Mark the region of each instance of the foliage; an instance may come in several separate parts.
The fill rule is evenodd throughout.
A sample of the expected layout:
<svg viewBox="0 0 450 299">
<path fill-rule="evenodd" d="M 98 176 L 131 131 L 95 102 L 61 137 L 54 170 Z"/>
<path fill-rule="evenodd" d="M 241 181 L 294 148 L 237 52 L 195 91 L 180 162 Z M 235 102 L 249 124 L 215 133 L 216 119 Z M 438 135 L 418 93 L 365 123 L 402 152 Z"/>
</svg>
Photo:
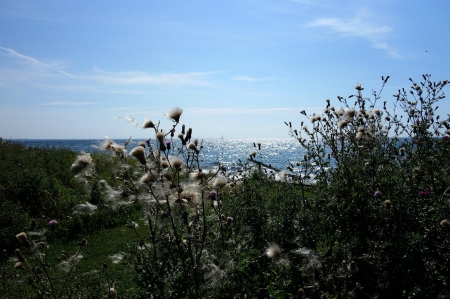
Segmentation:
<svg viewBox="0 0 450 299">
<path fill-rule="evenodd" d="M 304 239 L 304 244 L 318 249 L 321 254 L 323 263 L 323 274 L 319 282 L 322 289 L 343 294 L 352 294 L 357 297 L 389 298 L 444 298 L 448 297 L 449 272 L 448 253 L 445 249 L 448 243 L 448 222 L 449 212 L 448 191 L 450 178 L 448 174 L 450 146 L 448 115 L 441 119 L 437 112 L 437 102 L 444 97 L 443 89 L 448 80 L 436 83 L 431 82 L 429 75 L 424 75 L 421 83 L 414 83 L 409 92 L 402 88 L 395 96 L 394 110 L 389 109 L 385 100 L 382 110 L 376 108 L 381 94 L 373 92 L 373 98 L 364 98 L 362 85 L 356 85 L 357 93 L 347 98 L 337 97 L 344 108 L 334 108 L 329 103 L 321 116 L 310 115 L 312 129 L 305 127 L 300 131 L 291 129 L 291 133 L 306 149 L 304 163 L 309 173 L 318 176 L 314 191 L 318 199 L 310 203 L 308 217 L 301 219 L 302 225 L 310 227 L 314 240 Z M 358 267 L 358 272 L 351 275 L 342 275 L 351 262 Z M 320 225 L 313 225 L 314 221 L 320 221 Z M 383 87 L 389 78 L 383 79 Z"/>
</svg>

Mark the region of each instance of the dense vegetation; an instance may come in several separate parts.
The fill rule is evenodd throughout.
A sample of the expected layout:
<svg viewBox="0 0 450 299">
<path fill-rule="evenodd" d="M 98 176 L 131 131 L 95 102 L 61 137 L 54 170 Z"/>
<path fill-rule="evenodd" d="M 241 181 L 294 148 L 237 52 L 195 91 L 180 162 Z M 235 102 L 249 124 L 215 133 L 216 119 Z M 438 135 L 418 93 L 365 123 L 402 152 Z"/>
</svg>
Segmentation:
<svg viewBox="0 0 450 299">
<path fill-rule="evenodd" d="M 450 116 L 438 115 L 438 102 L 445 97 L 443 91 L 448 81 L 432 82 L 429 75 L 424 75 L 421 83 L 412 82 L 411 90 L 400 89 L 392 106 L 381 100 L 381 93 L 372 92 L 371 97 L 363 97 L 364 88 L 358 83 L 352 96 L 338 98 L 340 107 L 334 107 L 329 99 L 322 115 L 301 113 L 306 119 L 298 130 L 292 122 L 286 122 L 289 132 L 305 150 L 305 155 L 275 177 L 275 173 L 243 162 L 241 173 L 228 173 L 220 167 L 214 173 L 202 171 L 199 161 L 202 151 L 202 143 L 192 137 L 192 129 L 178 128 L 182 110 L 176 107 L 167 114 L 175 124 L 165 132 L 149 119 L 143 123 L 143 128 L 153 130 L 156 138 L 131 149 L 107 139 L 102 148 L 111 155 L 76 154 L 67 150 L 25 148 L 1 141 L 1 169 L 5 169 L 0 178 L 2 212 L 2 243 L 6 244 L 6 254 L 10 257 L 17 246 L 15 263 L 4 259 L 1 288 L 5 298 L 309 298 L 448 298 L 449 270 L 449 186 Z M 112 266 L 110 262 L 86 268 L 82 266 L 83 253 L 105 241 L 106 234 L 116 237 L 115 243 L 128 243 L 125 259 L 119 261 L 124 281 L 108 272 Z M 59 244 L 61 238 L 79 241 L 78 250 L 57 261 L 47 244 Z M 47 226 L 47 231 L 36 235 L 38 229 L 29 227 L 30 218 L 35 218 L 39 227 Z M 262 144 L 255 145 L 255 151 L 249 154 L 249 160 L 258 159 Z M 122 235 L 114 228 L 127 221 L 128 233 Z M 177 131 L 179 148 L 172 146 Z M 313 177 L 316 184 L 304 184 Z M 388 80 L 382 77 L 382 89 Z M 57 224 L 47 223 L 51 219 L 57 220 Z"/>
</svg>

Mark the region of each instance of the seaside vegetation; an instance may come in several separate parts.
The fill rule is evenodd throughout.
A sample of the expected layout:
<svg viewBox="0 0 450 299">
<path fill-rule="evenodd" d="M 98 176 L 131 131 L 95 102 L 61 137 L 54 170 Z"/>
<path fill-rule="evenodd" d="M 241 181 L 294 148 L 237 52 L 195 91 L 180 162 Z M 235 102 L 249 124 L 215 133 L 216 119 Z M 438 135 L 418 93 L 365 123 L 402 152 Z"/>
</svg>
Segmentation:
<svg viewBox="0 0 450 299">
<path fill-rule="evenodd" d="M 0 222 L 0 242 L 4 247 L 0 276 L 1 296 L 7 298 L 429 298 L 449 298 L 450 171 L 450 115 L 441 113 L 437 104 L 445 97 L 443 90 L 449 81 L 432 82 L 426 73 L 418 84 L 411 79 L 411 89 L 399 89 L 392 99 L 383 101 L 380 96 L 390 76 L 382 77 L 382 88 L 366 97 L 362 84 L 356 84 L 354 94 L 337 98 L 337 107 L 327 100 L 325 110 L 319 115 L 301 111 L 304 121 L 285 122 L 289 135 L 298 141 L 305 154 L 278 174 L 264 167 L 261 152 L 265 144 L 256 144 L 239 171 L 231 173 L 219 164 L 217 169 L 207 171 L 201 166 L 202 141 L 194 138 L 192 129 L 180 124 L 183 109 L 174 108 L 165 115 L 174 122 L 166 131 L 158 123 L 147 119 L 141 124 L 153 137 L 133 148 L 106 139 L 102 145 L 103 153 L 75 153 L 67 149 L 23 147 L 8 141 L 0 141 Z"/>
</svg>

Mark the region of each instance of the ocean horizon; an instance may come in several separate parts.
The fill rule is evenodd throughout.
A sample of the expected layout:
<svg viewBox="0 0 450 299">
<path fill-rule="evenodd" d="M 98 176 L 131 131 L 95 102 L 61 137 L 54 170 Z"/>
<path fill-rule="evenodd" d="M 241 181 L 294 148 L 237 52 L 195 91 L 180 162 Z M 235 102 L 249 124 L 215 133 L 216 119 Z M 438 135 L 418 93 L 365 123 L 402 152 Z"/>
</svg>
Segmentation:
<svg viewBox="0 0 450 299">
<path fill-rule="evenodd" d="M 280 170 L 284 169 L 288 166 L 302 160 L 304 151 L 296 139 L 292 138 L 202 138 L 204 139 L 197 138 L 203 146 L 200 153 L 199 160 L 201 167 L 207 168 L 216 166 L 220 163 L 228 165 L 232 167 L 241 161 L 245 162 L 252 151 L 256 150 L 259 142 L 261 145 L 261 150 L 254 160 L 262 162 Z M 101 144 L 105 139 L 31 139 L 26 138 L 16 139 L 7 139 L 3 138 L 3 140 L 21 144 L 20 145 L 43 148 L 67 148 L 76 152 L 97 152 L 101 151 Z M 127 148 L 128 152 L 146 139 L 135 138 L 137 139 L 131 139 Z M 175 155 L 177 147 L 181 146 L 181 142 L 177 137 L 172 140 L 168 139 L 168 141 L 172 141 Z M 123 144 L 130 139 L 112 139 L 119 144 Z M 152 146 L 157 148 L 152 137 Z"/>
</svg>

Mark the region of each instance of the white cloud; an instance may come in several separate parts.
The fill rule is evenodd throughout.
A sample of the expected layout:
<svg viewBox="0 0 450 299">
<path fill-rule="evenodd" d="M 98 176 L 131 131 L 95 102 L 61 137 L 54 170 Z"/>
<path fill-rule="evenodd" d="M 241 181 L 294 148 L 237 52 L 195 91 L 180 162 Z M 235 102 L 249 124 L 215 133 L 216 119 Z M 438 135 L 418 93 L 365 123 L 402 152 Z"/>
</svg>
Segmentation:
<svg viewBox="0 0 450 299">
<path fill-rule="evenodd" d="M 306 25 L 308 27 L 321 27 L 330 29 L 333 32 L 339 33 L 343 36 L 354 36 L 364 38 L 370 42 L 374 48 L 380 49 L 386 51 L 392 58 L 402 58 L 396 51 L 396 50 L 387 44 L 386 40 L 389 34 L 393 30 L 389 26 L 372 23 L 366 18 L 364 13 L 361 12 L 362 17 L 356 17 L 352 19 L 334 18 L 320 18 Z"/>
<path fill-rule="evenodd" d="M 238 76 L 231 78 L 234 80 L 243 81 L 254 82 L 265 81 L 270 79 L 270 77 L 256 78 L 251 77 L 247 76 Z"/>
<path fill-rule="evenodd" d="M 35 58 L 21 54 L 14 50 L 9 48 L 1 47 L 0 45 L 0 49 L 6 51 L 9 55 L 9 56 L 14 58 L 18 60 L 21 63 L 27 64 L 36 67 L 46 69 L 50 69 L 55 71 L 66 76 L 70 77 L 74 79 L 80 80 L 79 78 L 69 73 L 56 68 L 50 64 L 44 63 Z"/>
<path fill-rule="evenodd" d="M 66 101 L 51 101 L 53 102 L 43 103 L 39 105 L 52 106 L 82 106 L 96 104 L 93 102 L 84 102 Z"/>
<path fill-rule="evenodd" d="M 98 69 L 94 69 L 96 75 L 87 77 L 85 78 L 107 84 L 114 84 L 131 85 L 142 84 L 163 85 L 186 86 L 186 85 L 203 86 L 210 85 L 210 83 L 203 78 L 212 73 L 210 72 L 201 72 L 179 73 L 170 73 L 155 75 L 150 75 L 144 72 L 133 71 L 123 72 L 105 72 Z"/>
</svg>

